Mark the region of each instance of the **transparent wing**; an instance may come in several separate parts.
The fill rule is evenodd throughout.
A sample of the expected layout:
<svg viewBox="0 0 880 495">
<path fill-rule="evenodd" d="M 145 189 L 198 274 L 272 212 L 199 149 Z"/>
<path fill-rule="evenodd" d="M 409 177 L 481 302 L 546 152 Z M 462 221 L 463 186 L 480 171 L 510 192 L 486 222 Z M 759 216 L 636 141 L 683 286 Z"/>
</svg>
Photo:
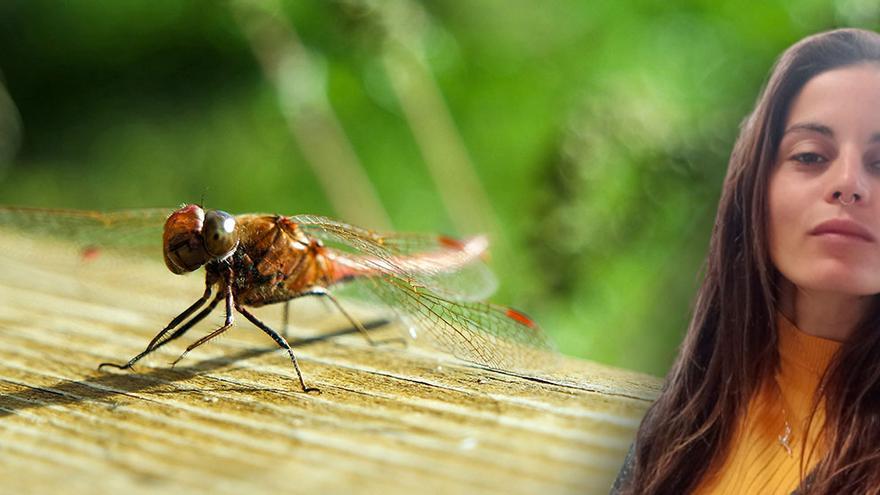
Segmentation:
<svg viewBox="0 0 880 495">
<path fill-rule="evenodd" d="M 415 286 L 421 286 L 454 301 L 480 301 L 490 296 L 497 287 L 497 280 L 481 258 L 485 249 L 479 237 L 468 241 L 459 241 L 445 236 L 407 233 L 379 233 L 320 216 L 300 215 L 290 218 L 308 235 L 319 239 L 342 254 L 354 266 L 370 272 L 380 273 L 404 280 Z"/>
<path fill-rule="evenodd" d="M 322 217 L 304 215 L 291 217 L 306 234 L 320 239 L 330 246 L 352 254 L 353 259 L 359 260 L 374 269 L 376 275 L 355 280 L 350 290 L 343 289 L 342 293 L 376 302 L 396 313 L 407 326 L 411 338 L 428 340 L 432 344 L 462 359 L 495 368 L 507 369 L 526 366 L 545 365 L 556 352 L 551 341 L 542 329 L 525 315 L 513 309 L 480 301 L 486 298 L 488 284 L 479 271 L 466 272 L 471 263 L 458 263 L 454 257 L 461 254 L 463 262 L 468 255 L 456 241 L 438 236 L 374 232 Z M 487 272 L 485 265 L 471 256 L 468 260 Z M 458 292 L 480 297 L 459 297 Z M 442 253 L 437 256 L 425 256 L 424 253 Z M 495 280 L 492 276 L 491 289 L 495 288 Z M 464 267 L 466 276 L 459 276 Z"/>
<path fill-rule="evenodd" d="M 51 239 L 64 241 L 79 251 L 82 256 L 99 254 L 101 250 L 122 251 L 129 255 L 133 254 L 158 259 L 162 259 L 162 231 L 165 220 L 173 209 L 137 209 L 109 212 L 11 207 L 0 207 L 0 232 L 7 237 L 14 236 L 24 250 L 29 238 Z"/>
<path fill-rule="evenodd" d="M 430 344 L 465 360 L 494 368 L 505 369 L 547 367 L 557 354 L 555 347 L 544 331 L 524 314 L 513 309 L 484 302 L 459 302 L 450 300 L 423 288 L 414 287 L 402 279 L 387 274 L 380 277 L 357 280 L 352 290 L 343 290 L 341 295 L 356 297 L 380 304 L 397 314 L 405 325 L 411 338 L 417 341 L 425 340 Z"/>
</svg>

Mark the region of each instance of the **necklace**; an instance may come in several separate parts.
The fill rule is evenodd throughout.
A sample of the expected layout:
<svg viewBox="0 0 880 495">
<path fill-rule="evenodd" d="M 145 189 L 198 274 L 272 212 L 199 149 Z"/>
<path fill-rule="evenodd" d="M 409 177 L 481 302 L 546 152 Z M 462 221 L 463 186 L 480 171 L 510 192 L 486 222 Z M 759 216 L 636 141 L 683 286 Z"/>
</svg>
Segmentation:
<svg viewBox="0 0 880 495">
<path fill-rule="evenodd" d="M 782 412 L 784 423 L 784 427 L 782 435 L 778 436 L 778 442 L 785 450 L 788 456 L 792 458 L 792 449 L 791 445 L 792 437 L 792 430 L 785 407 L 785 400 L 782 392 L 782 388 L 777 379 L 774 375 L 774 379 L 782 408 Z"/>
</svg>

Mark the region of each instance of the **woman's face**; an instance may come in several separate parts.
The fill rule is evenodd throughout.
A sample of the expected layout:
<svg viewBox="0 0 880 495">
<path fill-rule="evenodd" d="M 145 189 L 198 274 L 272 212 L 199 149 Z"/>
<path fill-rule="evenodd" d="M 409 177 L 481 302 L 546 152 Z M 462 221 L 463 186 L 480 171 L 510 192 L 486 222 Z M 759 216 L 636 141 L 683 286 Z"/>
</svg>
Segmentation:
<svg viewBox="0 0 880 495">
<path fill-rule="evenodd" d="M 769 184 L 769 238 L 771 259 L 778 270 L 798 288 L 816 291 L 828 291 L 851 295 L 868 295 L 880 293 L 880 65 L 864 64 L 825 72 L 811 79 L 793 101 Z M 831 220 L 842 221 L 823 229 L 820 225 Z"/>
</svg>

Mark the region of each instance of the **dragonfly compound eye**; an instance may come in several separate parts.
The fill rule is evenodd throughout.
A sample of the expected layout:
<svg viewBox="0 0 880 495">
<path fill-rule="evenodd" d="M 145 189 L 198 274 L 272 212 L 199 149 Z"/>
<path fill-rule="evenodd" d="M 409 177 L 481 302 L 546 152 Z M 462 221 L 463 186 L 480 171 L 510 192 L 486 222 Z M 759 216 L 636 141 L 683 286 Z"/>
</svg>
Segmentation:
<svg viewBox="0 0 880 495">
<path fill-rule="evenodd" d="M 198 205 L 187 205 L 173 212 L 166 221 L 163 236 L 163 244 L 164 258 L 166 265 L 173 273 L 180 274 L 195 270 L 208 261 L 210 257 L 205 248 L 201 235 L 205 217 L 204 211 Z"/>
<path fill-rule="evenodd" d="M 238 238 L 235 231 L 236 223 L 235 218 L 228 213 L 218 210 L 211 210 L 206 213 L 203 230 L 204 244 L 207 251 L 212 257 L 219 258 L 223 258 L 231 254 L 237 245 Z"/>
</svg>

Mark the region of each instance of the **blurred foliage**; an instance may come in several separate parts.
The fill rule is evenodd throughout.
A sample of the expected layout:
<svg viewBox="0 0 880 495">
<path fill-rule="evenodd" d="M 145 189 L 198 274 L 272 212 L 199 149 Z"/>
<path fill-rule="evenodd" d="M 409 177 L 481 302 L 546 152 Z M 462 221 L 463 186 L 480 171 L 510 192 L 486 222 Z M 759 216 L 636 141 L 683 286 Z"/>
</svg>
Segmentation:
<svg viewBox="0 0 880 495">
<path fill-rule="evenodd" d="M 776 55 L 803 35 L 840 26 L 878 27 L 880 4 L 873 0 L 741 2 L 728 0 L 598 2 L 444 1 L 291 1 L 283 3 L 156 0 L 148 1 L 4 1 L 0 8 L 0 203 L 90 209 L 168 206 L 197 201 L 234 212 L 261 211 L 337 215 L 347 200 L 332 195 L 317 177 L 337 164 L 314 159 L 310 147 L 333 154 L 320 121 L 338 122 L 336 137 L 352 149 L 351 164 L 361 168 L 368 179 L 347 181 L 342 189 L 374 191 L 395 229 L 457 233 L 470 229 L 451 212 L 456 207 L 484 216 L 497 244 L 492 256 L 503 285 L 495 300 L 527 310 L 550 332 L 568 354 L 657 374 L 665 374 L 687 325 L 728 157 L 739 123 L 751 107 Z M 273 51 L 278 43 L 258 44 L 273 25 L 291 48 L 292 66 Z M 462 195 L 441 185 L 466 180 L 458 170 L 474 171 L 477 187 Z M 464 167 L 443 177 L 444 166 Z M 424 107 L 436 95 L 440 107 Z"/>
</svg>

